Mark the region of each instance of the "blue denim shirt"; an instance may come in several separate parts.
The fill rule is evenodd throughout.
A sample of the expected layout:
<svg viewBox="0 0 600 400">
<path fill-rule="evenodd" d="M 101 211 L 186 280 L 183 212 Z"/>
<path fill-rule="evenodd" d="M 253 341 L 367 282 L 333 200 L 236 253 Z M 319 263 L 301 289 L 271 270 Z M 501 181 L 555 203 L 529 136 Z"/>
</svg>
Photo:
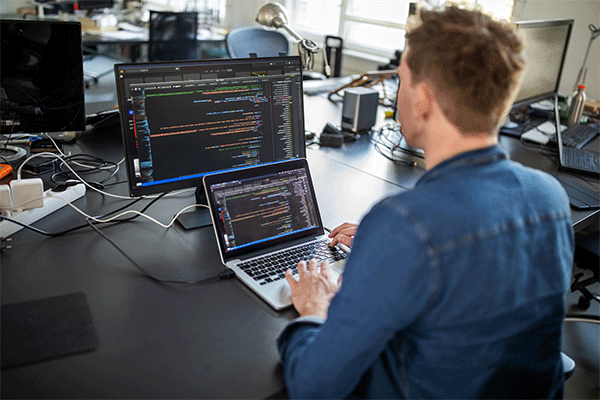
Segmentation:
<svg viewBox="0 0 600 400">
<path fill-rule="evenodd" d="M 332 300 L 326 321 L 309 317 L 296 319 L 285 328 L 278 341 L 288 393 L 293 398 L 341 398 L 350 397 L 379 398 L 550 398 L 562 396 L 563 376 L 560 353 L 564 300 L 570 281 L 574 243 L 567 195 L 557 181 L 547 174 L 510 161 L 498 146 L 461 154 L 445 161 L 426 173 L 412 190 L 384 199 L 364 217 L 355 236 L 352 252 L 346 264 L 342 287 Z"/>
</svg>

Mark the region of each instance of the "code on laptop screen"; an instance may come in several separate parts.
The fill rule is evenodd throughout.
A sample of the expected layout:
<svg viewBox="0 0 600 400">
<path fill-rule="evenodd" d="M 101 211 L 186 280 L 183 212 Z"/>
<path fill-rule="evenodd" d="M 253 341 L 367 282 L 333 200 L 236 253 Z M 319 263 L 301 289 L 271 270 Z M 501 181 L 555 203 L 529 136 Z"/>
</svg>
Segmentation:
<svg viewBox="0 0 600 400">
<path fill-rule="evenodd" d="M 319 220 L 305 169 L 296 169 L 275 174 L 263 176 L 256 178 L 233 181 L 211 186 L 210 189 L 218 207 L 220 222 L 226 245 L 228 251 L 311 229 L 319 225 Z"/>
</svg>

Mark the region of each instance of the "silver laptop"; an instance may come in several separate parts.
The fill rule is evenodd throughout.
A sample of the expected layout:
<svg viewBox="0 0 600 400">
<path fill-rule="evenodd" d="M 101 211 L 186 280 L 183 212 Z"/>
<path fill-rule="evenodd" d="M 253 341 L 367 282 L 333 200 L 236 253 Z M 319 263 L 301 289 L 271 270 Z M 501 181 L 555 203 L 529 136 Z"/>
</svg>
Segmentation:
<svg viewBox="0 0 600 400">
<path fill-rule="evenodd" d="M 284 277 L 285 269 L 290 268 L 297 274 L 296 268 L 299 261 L 313 259 L 328 260 L 335 279 L 339 277 L 348 254 L 339 248 L 330 248 L 328 238 L 325 233 L 306 159 L 301 158 L 212 174 L 204 176 L 204 185 L 220 254 L 223 264 L 235 272 L 236 276 L 276 310 L 291 306 L 289 286 Z"/>
</svg>

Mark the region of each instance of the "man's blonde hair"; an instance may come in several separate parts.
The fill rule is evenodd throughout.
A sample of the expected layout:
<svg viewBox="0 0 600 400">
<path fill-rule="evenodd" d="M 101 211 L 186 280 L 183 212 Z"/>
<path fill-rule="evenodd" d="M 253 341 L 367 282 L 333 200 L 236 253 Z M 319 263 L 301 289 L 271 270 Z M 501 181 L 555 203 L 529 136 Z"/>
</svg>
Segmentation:
<svg viewBox="0 0 600 400">
<path fill-rule="evenodd" d="M 412 75 L 412 84 L 425 81 L 432 85 L 437 99 L 446 117 L 463 132 L 482 132 L 495 133 L 500 121 L 507 113 L 516 95 L 525 65 L 523 42 L 514 25 L 504 21 L 499 21 L 477 9 L 449 4 L 438 10 L 420 8 L 415 16 L 408 19 L 406 39 L 408 51 L 406 60 Z"/>
</svg>

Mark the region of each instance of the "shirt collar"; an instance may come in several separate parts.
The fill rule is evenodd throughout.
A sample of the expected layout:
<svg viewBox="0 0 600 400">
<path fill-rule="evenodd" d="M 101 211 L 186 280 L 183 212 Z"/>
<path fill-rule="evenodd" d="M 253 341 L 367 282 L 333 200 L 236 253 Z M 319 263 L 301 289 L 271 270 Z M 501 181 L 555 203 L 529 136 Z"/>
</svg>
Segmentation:
<svg viewBox="0 0 600 400">
<path fill-rule="evenodd" d="M 473 150 L 461 153 L 443 161 L 427 172 L 420 178 L 416 185 L 417 186 L 435 180 L 441 175 L 447 171 L 450 171 L 460 167 L 481 165 L 508 159 L 506 154 L 497 143 L 491 146 L 480 149 Z"/>
</svg>

